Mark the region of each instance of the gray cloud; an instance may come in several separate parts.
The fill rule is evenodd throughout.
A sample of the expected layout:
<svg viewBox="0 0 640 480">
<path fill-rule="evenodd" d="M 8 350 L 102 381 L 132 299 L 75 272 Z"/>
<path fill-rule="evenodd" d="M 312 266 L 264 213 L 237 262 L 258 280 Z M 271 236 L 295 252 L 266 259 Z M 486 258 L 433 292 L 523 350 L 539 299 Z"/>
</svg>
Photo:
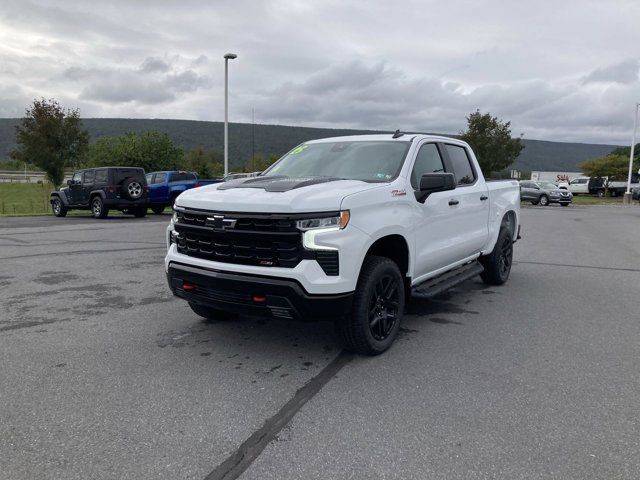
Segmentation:
<svg viewBox="0 0 640 480">
<path fill-rule="evenodd" d="M 139 70 L 146 73 L 153 72 L 166 72 L 170 69 L 170 65 L 166 62 L 160 58 L 154 57 L 147 57 L 141 65 Z"/>
<path fill-rule="evenodd" d="M 585 83 L 608 82 L 613 82 L 625 84 L 631 84 L 638 81 L 638 74 L 640 67 L 640 61 L 637 59 L 629 59 L 617 64 L 597 69 L 588 74 L 583 81 Z"/>
<path fill-rule="evenodd" d="M 254 108 L 257 122 L 331 127 L 400 128 L 454 133 L 465 127 L 465 116 L 477 108 L 512 121 L 514 133 L 524 133 L 527 138 L 628 143 L 633 103 L 640 100 L 640 34 L 635 23 L 640 16 L 640 3 L 626 0 L 565 0 L 562 9 L 545 0 L 514 4 L 507 10 L 501 0 L 478 2 L 439 2 L 434 0 L 372 1 L 365 4 L 327 0 L 317 2 L 228 0 L 140 1 L 81 2 L 77 0 L 5 0 L 0 11 L 0 116 L 20 116 L 32 98 L 53 96 L 69 107 L 80 108 L 83 115 L 221 120 L 223 113 L 223 54 L 231 50 L 240 56 L 230 64 L 230 111 L 232 121 L 249 121 Z"/>
</svg>

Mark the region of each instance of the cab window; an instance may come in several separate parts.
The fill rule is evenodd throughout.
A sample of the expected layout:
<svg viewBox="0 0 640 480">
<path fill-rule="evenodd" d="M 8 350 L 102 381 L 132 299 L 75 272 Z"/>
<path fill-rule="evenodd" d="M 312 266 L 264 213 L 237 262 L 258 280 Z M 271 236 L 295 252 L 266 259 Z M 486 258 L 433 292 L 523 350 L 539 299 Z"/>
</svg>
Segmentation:
<svg viewBox="0 0 640 480">
<path fill-rule="evenodd" d="M 167 174 L 165 173 L 156 173 L 153 180 L 152 184 L 157 184 L 164 183 L 166 179 Z"/>
<path fill-rule="evenodd" d="M 75 184 L 80 184 L 82 181 L 82 172 L 76 172 L 73 177 L 72 179 L 72 183 Z"/>
<path fill-rule="evenodd" d="M 421 146 L 415 161 L 411 176 L 411 184 L 414 190 L 418 190 L 422 175 L 429 173 L 440 173 L 445 172 L 444 166 L 436 144 L 432 143 L 428 143 Z"/>
<path fill-rule="evenodd" d="M 466 185 L 474 183 L 476 179 L 476 177 L 472 167 L 470 159 L 465 148 L 461 146 L 448 144 L 445 147 L 452 165 L 453 171 L 458 185 Z"/>
</svg>

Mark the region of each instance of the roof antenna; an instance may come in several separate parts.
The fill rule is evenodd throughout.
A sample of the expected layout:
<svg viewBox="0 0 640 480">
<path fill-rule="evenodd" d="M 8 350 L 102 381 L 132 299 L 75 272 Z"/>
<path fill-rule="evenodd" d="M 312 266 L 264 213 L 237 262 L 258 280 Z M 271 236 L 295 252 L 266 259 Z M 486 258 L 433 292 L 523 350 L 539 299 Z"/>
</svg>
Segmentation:
<svg viewBox="0 0 640 480">
<path fill-rule="evenodd" d="M 393 135 L 392 138 L 399 138 L 404 135 L 404 132 L 401 132 L 398 128 Z"/>
</svg>

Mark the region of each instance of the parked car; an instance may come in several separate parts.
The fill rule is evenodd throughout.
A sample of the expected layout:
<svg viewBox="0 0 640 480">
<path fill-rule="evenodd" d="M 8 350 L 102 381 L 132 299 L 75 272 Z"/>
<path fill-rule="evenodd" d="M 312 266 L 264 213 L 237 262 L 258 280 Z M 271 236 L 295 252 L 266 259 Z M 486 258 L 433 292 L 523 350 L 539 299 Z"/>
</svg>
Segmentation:
<svg viewBox="0 0 640 480">
<path fill-rule="evenodd" d="M 119 210 L 137 217 L 145 217 L 149 203 L 148 188 L 143 168 L 130 167 L 105 167 L 86 169 L 75 172 L 71 180 L 67 180 L 67 187 L 51 193 L 50 201 L 54 215 L 58 217 L 64 217 L 69 210 L 91 210 L 94 218 L 106 218 L 111 209 Z"/>
<path fill-rule="evenodd" d="M 461 282 L 479 274 L 487 284 L 500 285 L 507 280 L 512 264 L 513 244 L 520 234 L 518 182 L 511 180 L 486 182 L 474 153 L 466 142 L 445 137 L 396 133 L 392 135 L 370 135 L 332 138 L 307 142 L 289 152 L 258 177 L 243 178 L 186 191 L 176 200 L 175 212 L 167 232 L 168 251 L 165 260 L 168 284 L 175 295 L 186 300 L 195 313 L 209 319 L 222 318 L 228 313 L 242 312 L 288 319 L 334 319 L 348 349 L 364 354 L 378 354 L 388 349 L 398 334 L 408 295 L 430 298 Z"/>
<path fill-rule="evenodd" d="M 147 183 L 149 184 L 150 209 L 156 214 L 161 214 L 167 206 L 173 206 L 176 198 L 183 192 L 189 189 L 222 181 L 218 179 L 198 179 L 196 172 L 178 171 L 159 171 L 146 174 Z"/>
<path fill-rule="evenodd" d="M 605 193 L 605 179 L 601 178 L 579 177 L 572 180 L 569 184 L 569 190 L 573 195 L 586 194 L 596 195 L 600 197 L 603 197 Z"/>
<path fill-rule="evenodd" d="M 611 197 L 615 197 L 624 195 L 627 190 L 627 178 L 619 180 L 613 179 L 607 184 L 607 189 Z M 640 186 L 640 174 L 636 173 L 632 173 L 631 183 L 630 188 L 633 189 Z"/>
<path fill-rule="evenodd" d="M 636 200 L 640 200 L 640 186 L 636 187 L 631 190 L 632 195 L 632 199 Z"/>
<path fill-rule="evenodd" d="M 563 206 L 568 206 L 572 201 L 573 196 L 571 192 L 563 189 L 561 189 L 554 184 L 549 182 L 520 181 L 520 197 L 521 201 L 529 201 L 531 204 L 545 206 L 554 203 L 558 203 Z"/>
</svg>

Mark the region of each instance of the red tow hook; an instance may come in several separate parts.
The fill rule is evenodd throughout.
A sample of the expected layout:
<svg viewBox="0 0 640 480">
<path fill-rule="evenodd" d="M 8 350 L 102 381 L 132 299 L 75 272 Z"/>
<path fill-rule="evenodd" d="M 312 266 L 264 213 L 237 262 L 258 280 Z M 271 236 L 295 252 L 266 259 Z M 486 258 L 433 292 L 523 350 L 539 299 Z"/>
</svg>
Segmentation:
<svg viewBox="0 0 640 480">
<path fill-rule="evenodd" d="M 182 289 L 187 292 L 188 292 L 192 291 L 196 289 L 196 287 L 195 285 L 185 281 L 183 281 Z"/>
<path fill-rule="evenodd" d="M 253 301 L 257 303 L 262 303 L 266 302 L 266 297 L 264 296 L 254 295 L 252 298 Z"/>
</svg>

